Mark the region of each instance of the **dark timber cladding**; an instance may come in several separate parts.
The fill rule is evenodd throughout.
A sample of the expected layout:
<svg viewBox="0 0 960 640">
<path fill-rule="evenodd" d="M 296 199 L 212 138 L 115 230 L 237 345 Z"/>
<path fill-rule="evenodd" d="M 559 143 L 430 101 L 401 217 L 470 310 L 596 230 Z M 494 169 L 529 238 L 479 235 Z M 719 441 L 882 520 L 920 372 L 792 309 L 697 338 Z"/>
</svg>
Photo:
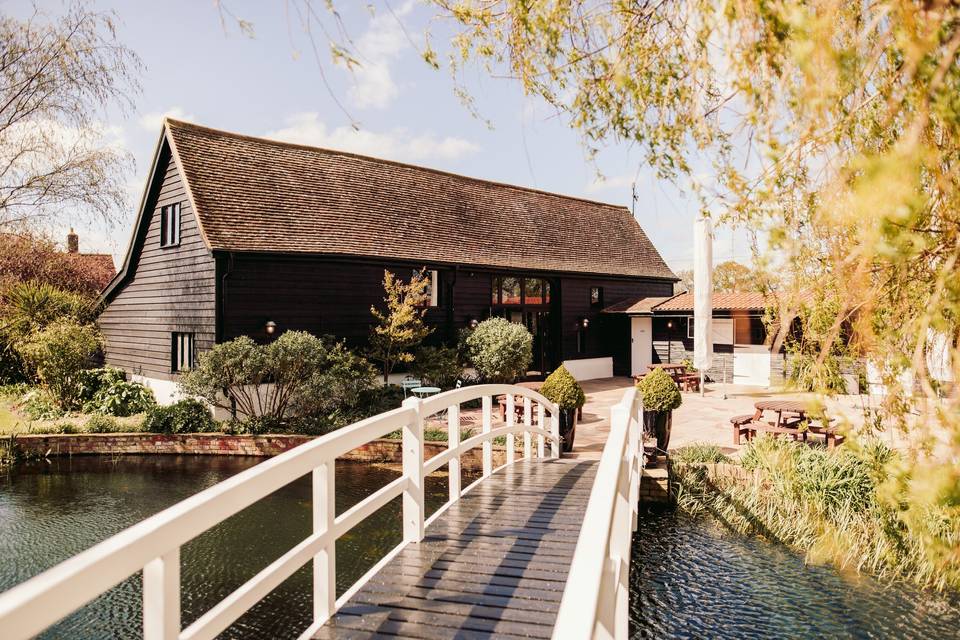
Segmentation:
<svg viewBox="0 0 960 640">
<path fill-rule="evenodd" d="M 472 489 L 428 527 L 423 542 L 408 545 L 351 598 L 314 638 L 363 638 L 388 635 L 428 639 L 505 637 L 550 638 L 596 471 L 596 462 L 563 460 L 521 462 L 501 470 Z"/>
<path fill-rule="evenodd" d="M 149 186 L 145 208 L 148 219 L 134 239 L 127 264 L 136 266 L 128 282 L 114 294 L 98 321 L 107 340 L 105 356 L 107 363 L 157 378 L 171 378 L 171 332 L 194 333 L 196 350 L 209 349 L 215 342 L 215 262 L 202 237 L 181 176 L 165 144 L 157 158 L 157 169 L 153 184 Z M 160 247 L 160 210 L 164 205 L 179 204 L 181 213 L 180 242 L 177 246 Z"/>
</svg>

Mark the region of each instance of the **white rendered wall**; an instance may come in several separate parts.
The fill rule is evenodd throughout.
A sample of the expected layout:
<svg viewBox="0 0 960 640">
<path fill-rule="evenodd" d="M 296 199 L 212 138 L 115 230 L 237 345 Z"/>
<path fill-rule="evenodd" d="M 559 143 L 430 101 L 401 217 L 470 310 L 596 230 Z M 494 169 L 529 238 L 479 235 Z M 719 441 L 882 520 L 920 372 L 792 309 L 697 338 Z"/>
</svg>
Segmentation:
<svg viewBox="0 0 960 640">
<path fill-rule="evenodd" d="M 577 381 L 607 378 L 613 378 L 613 361 L 612 357 L 602 357 L 600 358 L 593 358 L 570 360 L 564 360 L 563 365 Z"/>
</svg>

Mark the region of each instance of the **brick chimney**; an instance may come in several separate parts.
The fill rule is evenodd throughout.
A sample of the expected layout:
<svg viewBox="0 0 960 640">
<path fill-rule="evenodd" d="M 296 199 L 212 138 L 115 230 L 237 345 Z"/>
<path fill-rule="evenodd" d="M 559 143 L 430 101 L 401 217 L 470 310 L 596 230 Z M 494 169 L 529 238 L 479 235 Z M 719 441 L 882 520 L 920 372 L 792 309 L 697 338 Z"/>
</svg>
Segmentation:
<svg viewBox="0 0 960 640">
<path fill-rule="evenodd" d="M 67 253 L 79 253 L 79 240 L 78 235 L 74 231 L 72 227 L 67 237 Z"/>
</svg>

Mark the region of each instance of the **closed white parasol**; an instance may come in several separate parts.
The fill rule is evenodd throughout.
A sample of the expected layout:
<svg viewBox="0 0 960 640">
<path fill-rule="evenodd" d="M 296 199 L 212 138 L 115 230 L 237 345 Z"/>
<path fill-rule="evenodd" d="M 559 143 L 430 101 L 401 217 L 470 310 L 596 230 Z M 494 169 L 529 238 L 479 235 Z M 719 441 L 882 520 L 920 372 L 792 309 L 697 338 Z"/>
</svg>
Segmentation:
<svg viewBox="0 0 960 640">
<path fill-rule="evenodd" d="M 700 371 L 701 381 L 700 388 L 701 396 L 704 392 L 704 371 L 711 366 L 713 357 L 712 318 L 713 265 L 712 260 L 712 222 L 709 215 L 696 219 L 694 229 L 694 354 L 693 365 Z"/>
</svg>

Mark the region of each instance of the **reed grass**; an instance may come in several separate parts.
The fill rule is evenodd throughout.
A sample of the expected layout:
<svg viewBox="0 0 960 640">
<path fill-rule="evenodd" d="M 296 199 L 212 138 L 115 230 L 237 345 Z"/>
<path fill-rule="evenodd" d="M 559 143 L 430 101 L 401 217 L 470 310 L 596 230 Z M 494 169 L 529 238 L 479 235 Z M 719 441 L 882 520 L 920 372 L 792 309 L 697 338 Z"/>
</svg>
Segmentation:
<svg viewBox="0 0 960 640">
<path fill-rule="evenodd" d="M 750 472 L 740 477 L 712 477 L 702 464 L 674 461 L 673 482 L 678 508 L 692 514 L 708 513 L 726 527 L 737 532 L 755 534 L 803 552 L 809 562 L 868 573 L 885 580 L 907 580 L 927 589 L 960 589 L 960 557 L 942 553 L 942 549 L 960 549 L 960 524 L 946 508 L 914 508 L 882 498 L 880 488 L 889 480 L 887 471 L 897 455 L 879 441 L 869 441 L 859 446 L 828 451 L 789 441 L 762 436 L 746 448 L 740 464 Z"/>
</svg>

